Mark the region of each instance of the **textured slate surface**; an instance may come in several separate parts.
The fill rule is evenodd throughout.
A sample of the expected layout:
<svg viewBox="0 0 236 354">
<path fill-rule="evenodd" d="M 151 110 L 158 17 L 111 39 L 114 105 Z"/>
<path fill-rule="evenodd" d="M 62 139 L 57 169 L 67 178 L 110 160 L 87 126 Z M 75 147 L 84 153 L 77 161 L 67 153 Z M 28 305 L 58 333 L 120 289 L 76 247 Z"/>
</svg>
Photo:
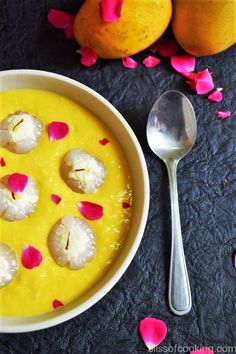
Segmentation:
<svg viewBox="0 0 236 354">
<path fill-rule="evenodd" d="M 47 24 L 46 13 L 51 8 L 63 9 L 75 13 L 81 1 L 69 0 L 65 1 L 1 0 L 0 35 L 0 69 L 26 68 L 47 70 L 63 74 L 87 85 L 103 95 L 123 114 L 135 132 L 143 148 L 149 169 L 151 184 L 151 202 L 147 228 L 140 248 L 127 272 L 109 294 L 87 312 L 68 322 L 51 329 L 33 333 L 14 335 L 0 334 L 0 354 L 53 354 L 100 353 L 109 354 L 141 353 L 147 351 L 138 335 L 138 324 L 141 319 L 149 315 L 164 319 L 168 326 L 169 333 L 162 345 L 162 351 L 169 352 L 174 349 L 164 347 L 203 345 L 214 346 L 216 352 L 218 346 L 236 346 L 236 306 L 235 302 L 236 284 L 236 272 L 232 265 L 232 253 L 236 246 L 236 220 L 235 216 L 236 196 L 236 179 L 235 175 L 236 157 L 236 46 L 214 57 L 198 59 L 197 70 L 209 67 L 214 76 L 216 86 L 224 88 L 224 102 L 212 104 L 207 99 L 192 94 L 186 86 L 182 77 L 172 71 L 167 59 L 155 69 L 149 70 L 140 65 L 135 71 L 124 69 L 119 61 L 102 61 L 89 69 L 81 67 L 78 54 L 74 54 L 77 47 L 76 43 L 65 40 L 62 32 L 53 29 Z M 198 135 L 196 145 L 191 153 L 180 164 L 178 173 L 180 207 L 185 249 L 191 284 L 193 300 L 193 307 L 190 314 L 181 318 L 173 316 L 169 311 L 166 300 L 170 243 L 170 210 L 167 177 L 163 164 L 154 157 L 147 147 L 145 135 L 145 126 L 149 110 L 156 99 L 165 89 L 178 89 L 187 94 L 194 106 L 198 121 Z M 219 110 L 232 110 L 232 116 L 224 122 L 217 119 L 215 113 Z M 231 348 L 223 348 L 224 352 L 230 352 Z M 141 62 L 143 53 L 136 57 Z"/>
</svg>

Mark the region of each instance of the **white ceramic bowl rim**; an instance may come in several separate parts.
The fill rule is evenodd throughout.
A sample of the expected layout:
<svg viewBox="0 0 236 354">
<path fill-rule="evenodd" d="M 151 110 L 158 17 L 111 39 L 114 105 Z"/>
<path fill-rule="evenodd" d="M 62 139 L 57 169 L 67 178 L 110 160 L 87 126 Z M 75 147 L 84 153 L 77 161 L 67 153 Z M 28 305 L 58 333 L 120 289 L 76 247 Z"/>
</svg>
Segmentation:
<svg viewBox="0 0 236 354">
<path fill-rule="evenodd" d="M 140 220 L 134 220 L 138 225 L 136 236 L 128 253 L 122 263 L 109 280 L 92 296 L 78 306 L 63 313 L 59 310 L 57 316 L 46 320 L 40 320 L 40 316 L 36 316 L 39 320 L 36 322 L 32 321 L 28 321 L 29 317 L 24 321 L 24 318 L 15 318 L 16 320 L 14 324 L 11 323 L 11 319 L 9 319 L 9 323 L 4 320 L 8 318 L 0 318 L 0 332 L 5 333 L 9 333 L 26 332 L 38 330 L 50 327 L 59 324 L 72 318 L 80 314 L 92 306 L 96 303 L 111 290 L 125 272 L 135 255 L 140 244 L 144 231 L 147 219 L 149 206 L 149 197 L 150 193 L 149 186 L 149 180 L 147 168 L 144 156 L 142 150 L 136 137 L 129 125 L 120 113 L 103 97 L 95 91 L 80 83 L 74 80 L 61 75 L 44 71 L 23 69 L 21 70 L 9 70 L 0 72 L 0 92 L 4 83 L 4 78 L 18 77 L 16 79 L 24 81 L 24 77 L 28 77 L 44 79 L 54 79 L 61 82 L 62 81 L 67 84 L 72 85 L 92 96 L 95 100 L 99 101 L 113 114 L 129 135 L 130 141 L 134 146 L 142 173 L 142 183 L 140 183 L 140 187 L 143 191 L 143 200 Z"/>
</svg>

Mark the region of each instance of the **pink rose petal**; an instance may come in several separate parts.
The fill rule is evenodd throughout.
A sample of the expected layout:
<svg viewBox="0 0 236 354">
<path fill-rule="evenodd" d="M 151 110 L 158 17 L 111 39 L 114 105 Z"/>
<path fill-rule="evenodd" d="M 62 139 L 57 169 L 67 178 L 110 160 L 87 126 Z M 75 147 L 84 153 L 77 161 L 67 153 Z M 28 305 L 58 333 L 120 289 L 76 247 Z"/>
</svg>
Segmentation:
<svg viewBox="0 0 236 354">
<path fill-rule="evenodd" d="M 212 349 L 207 347 L 203 347 L 201 348 L 200 348 L 196 350 L 190 352 L 190 354 L 214 354 L 214 353 Z"/>
<path fill-rule="evenodd" d="M 103 21 L 109 23 L 117 21 L 121 16 L 122 12 L 123 4 L 124 4 L 124 0 L 102 0 L 99 5 L 100 9 L 100 16 L 102 20 Z"/>
<path fill-rule="evenodd" d="M 6 165 L 6 163 L 3 157 L 1 157 L 0 160 L 0 165 L 1 167 L 5 167 Z"/>
<path fill-rule="evenodd" d="M 165 338 L 167 334 L 167 327 L 164 321 L 154 318 L 147 317 L 140 322 L 139 326 L 139 330 L 142 338 L 145 344 L 149 350 L 153 349 L 161 343 Z"/>
<path fill-rule="evenodd" d="M 176 41 L 172 39 L 168 39 L 162 38 L 152 45 L 150 49 L 155 52 L 156 52 L 162 56 L 165 57 L 169 57 L 175 55 L 178 51 L 179 47 Z"/>
<path fill-rule="evenodd" d="M 135 60 L 130 57 L 124 57 L 126 58 L 122 58 L 122 61 L 123 65 L 125 68 L 134 69 L 136 68 L 138 64 Z"/>
<path fill-rule="evenodd" d="M 8 184 L 12 193 L 14 193 L 14 194 L 19 192 L 23 192 L 28 182 L 28 176 L 19 173 L 15 173 L 11 175 L 9 175 L 8 180 Z"/>
<path fill-rule="evenodd" d="M 59 204 L 60 203 L 62 198 L 59 196 L 55 194 L 51 194 L 51 199 L 55 204 Z"/>
<path fill-rule="evenodd" d="M 98 56 L 96 52 L 88 47 L 82 47 L 76 52 L 81 54 L 81 64 L 87 67 L 90 67 L 95 64 L 98 58 Z"/>
<path fill-rule="evenodd" d="M 200 72 L 196 74 L 195 80 L 194 80 L 196 84 L 195 87 L 196 93 L 199 94 L 205 94 L 212 90 L 214 88 L 214 84 L 211 73 L 206 69 L 206 70 Z"/>
<path fill-rule="evenodd" d="M 108 144 L 109 142 L 109 140 L 105 138 L 104 138 L 100 140 L 99 139 L 99 143 L 104 146 Z"/>
<path fill-rule="evenodd" d="M 185 76 L 188 76 L 189 73 L 195 70 L 196 58 L 193 56 L 188 54 L 184 54 L 182 55 L 177 55 L 171 56 L 171 64 L 174 69 L 181 74 Z"/>
<path fill-rule="evenodd" d="M 69 132 L 69 127 L 66 123 L 62 122 L 51 122 L 49 125 L 48 129 L 48 133 L 50 141 L 59 140 L 60 140 L 66 137 Z"/>
<path fill-rule="evenodd" d="M 22 252 L 22 263 L 24 267 L 28 269 L 32 269 L 40 265 L 43 259 L 40 251 L 32 246 L 30 245 L 24 248 Z"/>
<path fill-rule="evenodd" d="M 64 29 L 65 33 L 67 39 L 72 39 L 74 38 L 73 31 L 73 25 L 75 17 L 65 12 L 59 10 L 51 9 L 48 13 L 47 17 L 50 24 L 54 27 L 58 29 Z"/>
<path fill-rule="evenodd" d="M 206 70 L 199 72 L 195 74 L 194 73 L 190 73 L 188 76 L 189 81 L 187 81 L 187 83 L 191 88 L 195 90 L 197 94 L 205 94 L 211 91 L 214 87 L 214 83 L 212 77 L 212 76 L 208 70 L 206 68 Z"/>
<path fill-rule="evenodd" d="M 226 112 L 220 111 L 217 112 L 217 117 L 223 120 L 230 116 L 231 114 L 231 112 L 229 111 L 224 111 Z"/>
<path fill-rule="evenodd" d="M 161 60 L 153 56 L 150 55 L 144 59 L 143 62 L 144 66 L 148 68 L 153 68 L 157 66 L 161 61 Z"/>
<path fill-rule="evenodd" d="M 78 203 L 78 208 L 80 212 L 83 216 L 89 220 L 97 220 L 103 217 L 103 208 L 102 206 L 91 202 L 86 201 L 82 201 Z"/>
<path fill-rule="evenodd" d="M 55 299 L 52 304 L 53 308 L 56 309 L 60 307 L 64 306 L 64 305 L 60 300 L 56 299 Z"/>
<path fill-rule="evenodd" d="M 60 29 L 64 29 L 66 28 L 68 24 L 74 16 L 71 15 L 63 11 L 58 10 L 54 9 L 51 9 L 48 13 L 47 18 L 48 16 L 48 20 L 53 27 Z"/>
<path fill-rule="evenodd" d="M 131 207 L 130 203 L 126 202 L 122 202 L 122 206 L 125 210 L 126 209 Z"/>
<path fill-rule="evenodd" d="M 208 96 L 208 100 L 215 102 L 221 102 L 223 98 L 223 96 L 221 90 L 223 90 L 218 88 Z"/>
</svg>

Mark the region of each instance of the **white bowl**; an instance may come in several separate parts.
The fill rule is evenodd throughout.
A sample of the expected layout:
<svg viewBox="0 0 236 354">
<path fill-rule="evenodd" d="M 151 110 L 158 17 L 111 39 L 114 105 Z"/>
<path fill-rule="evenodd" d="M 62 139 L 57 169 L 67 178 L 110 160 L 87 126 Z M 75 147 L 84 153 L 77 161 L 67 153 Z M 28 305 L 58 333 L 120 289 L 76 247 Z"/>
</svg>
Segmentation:
<svg viewBox="0 0 236 354">
<path fill-rule="evenodd" d="M 115 262 L 110 269 L 101 280 L 88 292 L 76 301 L 56 311 L 37 316 L 25 317 L 0 317 L 0 332 L 11 333 L 34 331 L 53 326 L 68 320 L 78 315 L 89 308 L 101 299 L 115 285 L 126 270 L 133 258 L 140 244 L 145 227 L 148 213 L 149 203 L 149 179 L 146 164 L 142 150 L 136 137 L 130 127 L 121 115 L 109 102 L 96 92 L 84 85 L 76 81 L 60 75 L 43 71 L 31 70 L 10 70 L 0 72 L 0 90 L 19 89 L 29 88 L 34 89 L 48 90 L 67 97 L 89 109 L 102 121 L 103 121 L 114 134 L 122 146 L 129 164 L 132 178 L 134 202 L 132 207 L 133 211 L 133 215 L 129 232 L 125 244 Z"/>
</svg>

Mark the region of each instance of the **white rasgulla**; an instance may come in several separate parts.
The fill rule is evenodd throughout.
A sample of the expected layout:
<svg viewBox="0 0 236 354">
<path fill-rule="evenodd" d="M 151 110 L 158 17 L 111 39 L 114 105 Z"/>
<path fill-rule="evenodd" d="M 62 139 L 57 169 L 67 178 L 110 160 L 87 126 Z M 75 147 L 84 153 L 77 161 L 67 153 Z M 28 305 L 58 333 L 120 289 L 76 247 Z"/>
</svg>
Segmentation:
<svg viewBox="0 0 236 354">
<path fill-rule="evenodd" d="M 79 149 L 74 149 L 69 151 L 63 159 L 61 165 L 61 173 L 62 177 L 68 186 L 74 191 L 80 193 L 85 193 L 87 194 L 96 192 L 99 187 L 103 184 L 106 174 L 106 170 L 104 164 L 94 156 L 86 152 Z"/>
<path fill-rule="evenodd" d="M 56 224 L 51 231 L 48 238 L 48 246 L 51 254 L 54 260 L 58 265 L 63 266 L 69 267 L 71 269 L 80 269 L 84 267 L 86 263 L 90 261 L 94 258 L 96 250 L 95 241 L 95 237 L 92 229 L 90 225 L 85 221 L 78 217 L 71 216 L 67 216 L 63 218 Z"/>
<path fill-rule="evenodd" d="M 18 268 L 18 262 L 17 257 L 15 253 L 9 246 L 4 243 L 0 243 L 0 288 L 1 288 L 9 284 L 14 278 L 17 272 Z"/>
<path fill-rule="evenodd" d="M 8 221 L 12 221 L 24 219 L 30 215 L 34 212 L 39 198 L 38 194 L 38 190 L 35 181 L 30 177 L 28 177 L 28 181 L 25 187 L 24 191 L 16 194 L 13 194 L 9 188 L 7 181 L 9 176 L 4 176 L 0 182 L 0 217 Z"/>
<path fill-rule="evenodd" d="M 9 114 L 7 118 L 0 122 L 0 146 L 5 148 L 12 152 L 19 154 L 24 154 L 29 152 L 35 148 L 42 134 L 43 128 L 43 123 L 37 118 L 25 112 L 18 111 L 12 114 Z"/>
</svg>

